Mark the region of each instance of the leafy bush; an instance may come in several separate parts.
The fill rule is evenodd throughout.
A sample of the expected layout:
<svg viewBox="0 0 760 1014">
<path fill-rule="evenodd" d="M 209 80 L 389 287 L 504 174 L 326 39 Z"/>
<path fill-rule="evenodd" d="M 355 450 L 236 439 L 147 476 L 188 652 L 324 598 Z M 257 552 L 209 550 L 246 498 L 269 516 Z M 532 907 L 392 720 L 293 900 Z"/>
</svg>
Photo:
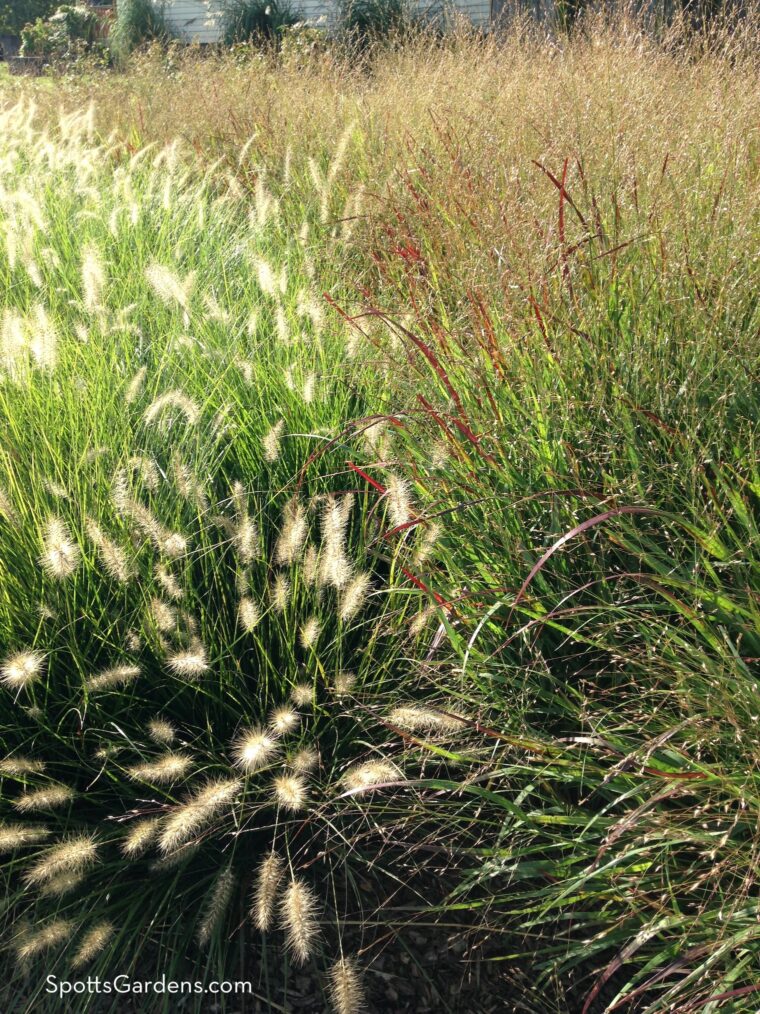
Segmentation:
<svg viewBox="0 0 760 1014">
<path fill-rule="evenodd" d="M 62 5 L 46 20 L 38 19 L 32 24 L 26 26 L 21 33 L 21 55 L 42 57 L 48 60 L 71 60 L 80 56 L 92 47 L 95 37 L 97 18 L 92 10 L 82 5 Z"/>
<path fill-rule="evenodd" d="M 447 30 L 447 13 L 445 5 L 435 3 L 423 9 L 413 0 L 342 0 L 339 11 L 339 31 L 347 43 L 362 49 L 375 44 L 391 41 L 408 41 L 411 35 L 440 35 Z"/>
<path fill-rule="evenodd" d="M 109 34 L 109 45 L 118 56 L 123 57 L 145 43 L 152 42 L 167 42 L 173 37 L 166 21 L 164 12 L 165 4 L 162 0 L 119 0 L 116 15 Z"/>
<path fill-rule="evenodd" d="M 13 0 L 13 4 L 0 3 L 0 34 L 6 34 L 20 36 L 22 28 L 38 19 L 46 19 L 58 6 L 57 0 Z"/>
<path fill-rule="evenodd" d="M 301 13 L 294 8 L 288 0 L 233 0 L 225 8 L 223 18 L 223 39 L 226 45 L 252 41 L 272 43 L 278 41 L 285 29 L 292 28 L 303 20 Z"/>
</svg>

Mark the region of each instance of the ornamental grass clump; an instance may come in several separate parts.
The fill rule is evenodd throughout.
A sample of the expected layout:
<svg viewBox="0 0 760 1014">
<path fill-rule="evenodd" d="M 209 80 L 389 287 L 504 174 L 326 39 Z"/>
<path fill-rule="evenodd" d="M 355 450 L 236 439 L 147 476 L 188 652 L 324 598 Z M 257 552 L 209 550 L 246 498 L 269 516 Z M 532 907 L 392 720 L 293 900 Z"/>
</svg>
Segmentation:
<svg viewBox="0 0 760 1014">
<path fill-rule="evenodd" d="M 9 718 L 2 728 L 0 835 L 7 918 L 19 963 L 9 977 L 40 997 L 34 969 L 68 976 L 81 969 L 104 974 L 122 961 L 156 969 L 168 953 L 185 976 L 205 978 L 211 957 L 218 980 L 231 978 L 241 954 L 265 956 L 271 946 L 316 975 L 342 1011 L 360 994 L 358 965 L 335 966 L 352 896 L 340 866 L 361 868 L 375 905 L 392 889 L 393 861 L 376 857 L 386 813 L 391 814 L 396 857 L 417 846 L 410 813 L 420 803 L 404 786 L 426 764 L 443 773 L 454 761 L 436 760 L 392 731 L 384 714 L 409 697 L 410 669 L 405 630 L 423 594 L 403 573 L 412 560 L 403 543 L 378 551 L 387 523 L 383 512 L 369 514 L 336 438 L 359 407 L 356 394 L 336 380 L 345 344 L 344 327 L 330 328 L 319 311 L 320 290 L 306 266 L 309 250 L 276 211 L 278 198 L 262 183 L 253 215 L 234 181 L 185 172 L 175 151 L 126 154 L 92 139 L 88 117 L 65 119 L 53 133 L 37 131 L 29 109 L 0 110 L 0 280 L 13 301 L 11 319 L 24 321 L 29 293 L 56 327 L 56 354 L 43 371 L 19 366 L 14 352 L 0 368 L 0 421 L 9 438 L 0 449 L 2 579 L 0 689 Z M 287 378 L 301 367 L 328 396 L 308 398 Z M 269 341 L 280 317 L 299 343 Z M 321 219 L 324 192 L 299 213 Z M 409 806 L 409 832 L 398 838 L 397 815 Z M 33 252 L 42 243 L 56 254 L 32 264 Z M 349 782 L 367 790 L 359 803 L 344 791 Z M 28 247 L 17 250 L 16 233 L 32 227 Z M 360 918 L 349 943 L 358 948 L 363 932 Z M 342 257 L 340 238 L 322 238 Z"/>
</svg>

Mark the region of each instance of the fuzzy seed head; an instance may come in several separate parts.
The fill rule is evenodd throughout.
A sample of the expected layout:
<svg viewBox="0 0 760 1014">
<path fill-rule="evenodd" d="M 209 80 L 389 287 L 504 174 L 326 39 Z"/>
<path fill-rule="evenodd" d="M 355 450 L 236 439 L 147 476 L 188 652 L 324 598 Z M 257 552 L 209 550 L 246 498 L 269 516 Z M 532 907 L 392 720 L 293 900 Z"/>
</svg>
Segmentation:
<svg viewBox="0 0 760 1014">
<path fill-rule="evenodd" d="M 177 559 L 185 555 L 187 551 L 187 541 L 180 533 L 166 533 L 160 538 L 158 546 L 170 559 Z"/>
<path fill-rule="evenodd" d="M 25 880 L 30 885 L 38 884 L 62 873 L 80 873 L 93 865 L 97 857 L 97 845 L 93 836 L 77 835 L 68 838 L 49 848 L 35 861 L 26 873 Z"/>
<path fill-rule="evenodd" d="M 99 953 L 104 949 L 114 932 L 114 925 L 107 921 L 101 921 L 89 930 L 82 939 L 72 959 L 72 968 L 79 968 L 87 964 Z"/>
<path fill-rule="evenodd" d="M 108 669 L 87 679 L 86 684 L 88 691 L 95 692 L 126 686 L 140 675 L 141 671 L 138 666 L 124 665 Z"/>
<path fill-rule="evenodd" d="M 130 404 L 137 400 L 143 388 L 147 373 L 147 367 L 142 366 L 132 377 L 125 391 L 125 401 Z"/>
<path fill-rule="evenodd" d="M 278 735 L 282 735 L 296 728 L 299 722 L 299 715 L 289 707 L 282 707 L 274 710 L 270 715 L 269 724 L 272 730 Z"/>
<path fill-rule="evenodd" d="M 274 610 L 279 613 L 283 613 L 287 607 L 290 595 L 290 583 L 288 577 L 283 573 L 278 573 L 275 577 L 270 587 L 270 596 Z"/>
<path fill-rule="evenodd" d="M 51 518 L 46 525 L 43 537 L 43 551 L 39 559 L 40 564 L 46 573 L 51 577 L 58 580 L 62 580 L 72 575 L 77 568 L 81 556 L 79 548 L 71 539 L 70 534 L 63 520 L 59 518 Z"/>
<path fill-rule="evenodd" d="M 37 955 L 70 939 L 74 931 L 74 924 L 68 920 L 60 919 L 49 923 L 40 929 L 23 931 L 17 935 L 15 945 L 17 957 L 22 963 Z"/>
<path fill-rule="evenodd" d="M 305 510 L 298 500 L 294 498 L 286 505 L 283 515 L 282 529 L 275 550 L 275 562 L 281 566 L 291 565 L 298 559 L 307 534 L 307 522 Z"/>
<path fill-rule="evenodd" d="M 362 608 L 371 585 L 369 574 L 361 573 L 354 577 L 345 588 L 342 593 L 339 604 L 339 617 L 342 622 L 349 622 Z"/>
<path fill-rule="evenodd" d="M 303 707 L 310 705 L 313 701 L 313 689 L 310 684 L 302 683 L 298 683 L 293 686 L 291 690 L 291 699 L 296 706 Z"/>
<path fill-rule="evenodd" d="M 0 774 L 21 777 L 30 774 L 42 773 L 45 769 L 45 763 L 40 760 L 13 755 L 0 760 Z"/>
<path fill-rule="evenodd" d="M 353 501 L 352 495 L 346 494 L 339 500 L 334 497 L 328 497 L 321 515 L 322 545 L 319 561 L 318 582 L 323 586 L 331 586 L 340 589 L 351 579 L 351 565 L 345 554 L 346 531 Z"/>
<path fill-rule="evenodd" d="M 387 513 L 392 527 L 397 527 L 406 523 L 414 518 L 409 484 L 407 480 L 401 478 L 392 472 L 388 477 L 385 496 L 387 507 Z"/>
<path fill-rule="evenodd" d="M 154 575 L 158 583 L 168 598 L 175 601 L 182 598 L 183 592 L 174 574 L 163 564 L 157 564 L 154 570 Z"/>
<path fill-rule="evenodd" d="M 271 928 L 278 888 L 284 872 L 284 862 L 276 853 L 272 853 L 260 864 L 257 874 L 250 913 L 254 924 L 262 931 L 266 931 Z"/>
<path fill-rule="evenodd" d="M 153 598 L 150 604 L 150 611 L 153 622 L 158 630 L 164 633 L 168 633 L 175 629 L 177 625 L 178 619 L 176 610 L 170 605 L 157 598 Z"/>
<path fill-rule="evenodd" d="M 130 563 L 124 550 L 106 535 L 95 521 L 88 519 L 86 523 L 86 530 L 89 537 L 96 549 L 100 562 L 107 573 L 115 580 L 120 583 L 127 583 L 134 575 L 134 568 Z"/>
<path fill-rule="evenodd" d="M 205 648 L 200 641 L 194 640 L 188 649 L 174 652 L 167 657 L 167 666 L 175 676 L 191 681 L 196 680 L 210 669 Z"/>
<path fill-rule="evenodd" d="M 252 518 L 246 516 L 241 519 L 234 532 L 232 541 L 237 555 L 242 564 L 249 564 L 257 557 L 258 527 Z"/>
<path fill-rule="evenodd" d="M 303 579 L 307 587 L 313 587 L 317 581 L 319 569 L 319 559 L 317 551 L 313 545 L 309 545 L 304 553 L 303 566 Z"/>
<path fill-rule="evenodd" d="M 300 774 L 305 774 L 313 770 L 319 764 L 319 755 L 315 749 L 309 747 L 305 747 L 292 754 L 288 759 L 288 766 L 294 771 Z"/>
<path fill-rule="evenodd" d="M 235 885 L 236 878 L 232 869 L 228 867 L 221 872 L 217 879 L 206 905 L 198 930 L 198 941 L 201 946 L 207 946 L 215 930 L 219 925 L 228 907 Z"/>
<path fill-rule="evenodd" d="M 280 452 L 280 446 L 281 438 L 284 428 L 284 420 L 279 420 L 268 432 L 263 439 L 263 452 L 264 460 L 268 463 L 273 463 L 278 459 Z"/>
<path fill-rule="evenodd" d="M 148 735 L 155 743 L 167 745 L 173 742 L 176 737 L 176 732 L 173 726 L 167 721 L 161 718 L 152 719 L 148 724 Z"/>
<path fill-rule="evenodd" d="M 99 252 L 91 243 L 84 247 L 82 263 L 82 276 L 83 300 L 86 310 L 91 313 L 99 308 L 102 291 L 105 283 L 105 272 Z"/>
<path fill-rule="evenodd" d="M 317 617 L 310 617 L 301 628 L 300 633 L 300 641 L 303 648 L 308 650 L 314 647 L 318 641 L 321 629 L 321 624 Z"/>
<path fill-rule="evenodd" d="M 243 732 L 233 744 L 233 754 L 235 764 L 246 772 L 251 773 L 265 766 L 273 760 L 277 753 L 277 749 L 274 737 L 265 729 L 254 727 Z"/>
<path fill-rule="evenodd" d="M 308 791 L 305 781 L 299 776 L 282 775 L 275 778 L 273 783 L 275 799 L 278 805 L 288 811 L 295 812 L 304 808 L 308 799 Z"/>
<path fill-rule="evenodd" d="M 186 753 L 169 751 L 148 763 L 127 768 L 128 775 L 135 780 L 159 784 L 169 784 L 183 777 L 193 767 L 193 758 Z"/>
<path fill-rule="evenodd" d="M 160 820 L 156 817 L 135 822 L 129 829 L 121 845 L 122 853 L 131 859 L 142 854 L 156 838 L 160 825 Z"/>
<path fill-rule="evenodd" d="M 450 713 L 445 713 L 416 704 L 409 704 L 397 707 L 388 714 L 388 719 L 391 724 L 406 731 L 415 732 L 440 733 L 460 733 L 464 727 L 462 722 Z"/>
<path fill-rule="evenodd" d="M 422 566 L 428 558 L 443 531 L 443 526 L 437 522 L 429 523 L 421 535 L 416 546 L 413 558 L 416 566 Z"/>
<path fill-rule="evenodd" d="M 195 279 L 195 272 L 189 274 L 183 282 L 177 274 L 167 267 L 154 263 L 147 268 L 145 275 L 148 282 L 160 300 L 168 305 L 176 302 L 183 310 L 187 311 Z"/>
<path fill-rule="evenodd" d="M 0 823 L 0 854 L 12 851 L 40 841 L 50 834 L 49 830 L 41 826 L 28 826 L 12 823 Z"/>
<path fill-rule="evenodd" d="M 356 677 L 351 672 L 341 672 L 336 675 L 334 682 L 334 694 L 339 697 L 351 694 L 356 684 Z"/>
<path fill-rule="evenodd" d="M 260 621 L 261 615 L 259 608 L 252 598 L 248 596 L 245 596 L 239 600 L 238 609 L 238 619 L 241 627 L 244 631 L 249 632 L 253 631 Z"/>
<path fill-rule="evenodd" d="M 70 788 L 60 785 L 54 785 L 30 791 L 17 798 L 12 805 L 20 812 L 33 812 L 58 808 L 70 803 L 74 799 L 75 793 Z"/>
<path fill-rule="evenodd" d="M 145 411 L 143 418 L 146 424 L 151 425 L 162 420 L 165 412 L 169 409 L 174 409 L 181 414 L 189 425 L 195 425 L 200 419 L 200 409 L 194 401 L 180 391 L 174 390 L 165 393 L 153 401 Z"/>
<path fill-rule="evenodd" d="M 365 1003 L 364 993 L 361 980 L 356 961 L 352 958 L 341 957 L 332 967 L 329 974 L 330 997 L 334 1014 L 359 1014 Z"/>
<path fill-rule="evenodd" d="M 57 875 L 37 886 L 41 896 L 58 898 L 67 894 L 79 887 L 85 880 L 85 873 L 69 873 L 65 872 Z"/>
<path fill-rule="evenodd" d="M 203 787 L 187 797 L 184 802 L 169 816 L 163 819 L 158 841 L 159 846 L 165 854 L 172 853 L 180 846 L 188 842 L 194 833 L 206 825 L 227 805 L 233 802 L 242 788 L 240 780 L 220 778 L 210 781 Z"/>
<path fill-rule="evenodd" d="M 318 928 L 316 920 L 317 904 L 314 894 L 305 882 L 294 878 L 285 890 L 280 907 L 281 921 L 286 933 L 286 944 L 296 964 L 304 964 L 310 957 L 315 939 L 318 934 Z"/>
<path fill-rule="evenodd" d="M 15 654 L 5 659 L 0 670 L 0 681 L 12 689 L 19 689 L 40 679 L 45 659 L 42 653 L 32 650 L 26 650 Z"/>
<path fill-rule="evenodd" d="M 396 782 L 403 779 L 402 774 L 398 767 L 388 760 L 373 760 L 360 764 L 354 765 L 347 770 L 343 776 L 342 782 L 346 789 L 357 793 L 373 789 L 375 786 L 389 782 Z"/>
</svg>

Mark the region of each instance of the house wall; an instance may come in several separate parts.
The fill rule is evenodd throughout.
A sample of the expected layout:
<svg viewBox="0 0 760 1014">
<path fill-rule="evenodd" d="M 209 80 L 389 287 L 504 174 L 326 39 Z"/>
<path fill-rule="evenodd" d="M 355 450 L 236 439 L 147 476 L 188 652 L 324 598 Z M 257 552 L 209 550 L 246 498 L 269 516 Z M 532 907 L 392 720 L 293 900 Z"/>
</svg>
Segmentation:
<svg viewBox="0 0 760 1014">
<path fill-rule="evenodd" d="M 213 43 L 219 41 L 222 9 L 225 0 L 167 0 L 164 11 L 168 26 L 179 36 L 189 42 Z M 293 7 L 302 12 L 305 20 L 329 26 L 334 23 L 338 5 L 336 0 L 294 0 Z M 486 25 L 490 22 L 491 0 L 448 0 L 451 6 L 465 14 L 477 25 Z M 421 12 L 435 6 L 428 0 L 416 0 Z"/>
</svg>

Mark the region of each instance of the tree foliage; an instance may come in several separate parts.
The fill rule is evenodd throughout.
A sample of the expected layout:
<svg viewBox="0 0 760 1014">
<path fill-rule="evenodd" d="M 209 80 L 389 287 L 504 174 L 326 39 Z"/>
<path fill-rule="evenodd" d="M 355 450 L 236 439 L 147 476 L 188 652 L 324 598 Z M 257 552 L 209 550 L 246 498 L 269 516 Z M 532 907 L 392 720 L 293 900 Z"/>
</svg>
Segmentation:
<svg viewBox="0 0 760 1014">
<path fill-rule="evenodd" d="M 54 12 L 58 4 L 55 0 L 11 0 L 11 2 L 0 2 L 0 34 L 20 35 L 21 30 L 28 24 L 33 22 L 38 18 L 45 18 Z"/>
</svg>

